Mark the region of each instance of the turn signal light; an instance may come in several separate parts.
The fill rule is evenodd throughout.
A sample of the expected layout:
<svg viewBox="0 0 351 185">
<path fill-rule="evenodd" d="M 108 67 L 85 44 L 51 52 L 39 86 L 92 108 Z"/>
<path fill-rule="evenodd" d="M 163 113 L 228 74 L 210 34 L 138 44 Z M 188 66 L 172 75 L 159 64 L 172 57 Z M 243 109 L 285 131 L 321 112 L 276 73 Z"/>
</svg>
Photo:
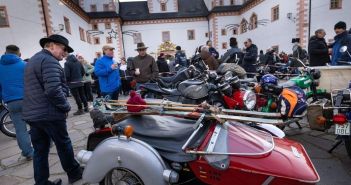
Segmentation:
<svg viewBox="0 0 351 185">
<path fill-rule="evenodd" d="M 122 135 L 122 134 L 126 136 L 128 138 L 129 138 L 133 135 L 134 129 L 132 126 L 128 125 L 124 127 L 120 126 L 116 126 L 118 125 L 112 127 L 112 131 L 111 131 L 113 135 L 118 136 Z"/>
<path fill-rule="evenodd" d="M 129 138 L 133 135 L 134 129 L 132 126 L 128 125 L 124 128 L 124 135 L 128 138 Z"/>
<path fill-rule="evenodd" d="M 326 118 L 322 116 L 318 116 L 316 119 L 316 123 L 319 125 L 325 125 L 327 121 L 327 119 Z"/>
<path fill-rule="evenodd" d="M 347 117 L 343 114 L 337 114 L 333 116 L 333 122 L 336 124 L 342 125 L 346 123 L 347 121 Z"/>
</svg>

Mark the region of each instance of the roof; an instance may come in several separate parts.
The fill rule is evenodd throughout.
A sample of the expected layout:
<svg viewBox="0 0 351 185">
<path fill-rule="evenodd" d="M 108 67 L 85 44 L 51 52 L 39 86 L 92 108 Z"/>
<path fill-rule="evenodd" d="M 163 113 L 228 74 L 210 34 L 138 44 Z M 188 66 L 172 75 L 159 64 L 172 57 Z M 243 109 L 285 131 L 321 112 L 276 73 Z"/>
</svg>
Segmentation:
<svg viewBox="0 0 351 185">
<path fill-rule="evenodd" d="M 208 16 L 209 13 L 207 8 L 203 0 L 192 0 L 190 4 L 188 0 L 178 0 L 178 12 L 155 13 L 150 13 L 148 7 L 148 5 L 146 1 L 136 2 L 121 2 L 120 5 L 120 15 L 124 21 L 149 20 L 156 19 L 166 19 L 183 18 L 204 17 Z"/>
<path fill-rule="evenodd" d="M 107 18 L 116 18 L 120 16 L 114 11 L 110 11 L 108 12 L 89 12 L 87 13 L 90 18 L 92 19 Z"/>
<path fill-rule="evenodd" d="M 211 11 L 211 13 L 229 12 L 237 11 L 241 11 L 239 10 L 244 6 L 242 5 L 231 5 L 229 6 L 218 6 L 214 7 Z"/>
</svg>

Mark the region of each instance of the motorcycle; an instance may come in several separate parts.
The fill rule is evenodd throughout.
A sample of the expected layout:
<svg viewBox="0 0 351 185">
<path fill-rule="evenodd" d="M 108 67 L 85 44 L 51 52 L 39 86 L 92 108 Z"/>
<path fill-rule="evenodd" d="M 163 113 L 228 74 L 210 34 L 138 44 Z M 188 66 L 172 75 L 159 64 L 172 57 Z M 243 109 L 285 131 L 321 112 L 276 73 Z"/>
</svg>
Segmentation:
<svg viewBox="0 0 351 185">
<path fill-rule="evenodd" d="M 0 128 L 1 132 L 10 137 L 16 137 L 15 127 L 14 126 L 10 117 L 9 111 L 4 103 L 1 103 L 0 106 Z"/>
<path fill-rule="evenodd" d="M 103 128 L 90 134 L 88 138 L 87 150 L 81 150 L 77 155 L 78 161 L 86 166 L 83 173 L 83 180 L 88 183 L 113 184 L 163 185 L 170 184 L 206 184 L 221 185 L 234 184 L 238 185 L 255 184 L 283 184 L 298 185 L 316 184 L 320 178 L 303 146 L 297 142 L 284 138 L 274 137 L 268 133 L 237 122 L 227 121 L 222 124 L 216 121 L 204 119 L 202 115 L 197 119 L 186 119 L 177 117 L 145 115 L 143 116 L 131 116 L 117 123 L 113 123 L 113 119 L 109 118 L 94 120 L 104 120 L 102 124 L 109 123 L 116 124 L 111 128 Z"/>
</svg>

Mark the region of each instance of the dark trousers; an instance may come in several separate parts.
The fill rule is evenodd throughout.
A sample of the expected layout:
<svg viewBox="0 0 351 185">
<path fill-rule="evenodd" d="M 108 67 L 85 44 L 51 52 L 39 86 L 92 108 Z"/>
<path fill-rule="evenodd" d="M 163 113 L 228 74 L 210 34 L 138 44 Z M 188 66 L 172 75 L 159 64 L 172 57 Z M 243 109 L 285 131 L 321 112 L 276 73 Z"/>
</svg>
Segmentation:
<svg viewBox="0 0 351 185">
<path fill-rule="evenodd" d="M 95 80 L 94 83 L 94 87 L 96 88 L 94 88 L 97 94 L 97 98 L 101 98 L 102 94 L 101 93 L 99 82 L 99 80 Z"/>
<path fill-rule="evenodd" d="M 84 86 L 79 87 L 71 88 L 71 92 L 75 100 L 78 107 L 78 109 L 83 109 L 82 105 L 83 103 L 84 107 L 88 107 L 87 99 L 86 99 L 85 95 Z"/>
<path fill-rule="evenodd" d="M 122 87 L 121 89 L 123 94 L 127 94 L 131 89 L 130 82 L 130 80 L 123 78 L 121 79 Z"/>
<path fill-rule="evenodd" d="M 244 64 L 243 67 L 247 73 L 247 78 L 254 78 L 256 74 L 256 65 L 250 64 Z"/>
<path fill-rule="evenodd" d="M 93 102 L 93 96 L 92 91 L 91 82 L 85 82 L 84 85 L 84 89 L 86 98 L 88 102 Z"/>
<path fill-rule="evenodd" d="M 74 155 L 73 148 L 67 130 L 66 120 L 62 120 L 58 121 L 53 121 L 31 122 L 27 123 L 31 126 L 31 138 L 34 149 L 34 153 L 33 162 L 34 173 L 35 185 L 44 185 L 51 184 L 48 182 L 49 174 L 49 167 L 48 158 L 50 147 L 50 141 L 53 140 L 55 144 L 61 164 L 64 170 L 67 174 L 69 179 L 74 179 L 81 175 L 81 171 L 79 163 L 75 160 Z"/>
<path fill-rule="evenodd" d="M 109 99 L 112 100 L 118 100 L 119 91 L 117 89 L 116 91 L 107 93 L 105 92 L 101 92 L 103 98 Z M 109 96 L 108 97 L 108 98 L 105 97 Z"/>
</svg>

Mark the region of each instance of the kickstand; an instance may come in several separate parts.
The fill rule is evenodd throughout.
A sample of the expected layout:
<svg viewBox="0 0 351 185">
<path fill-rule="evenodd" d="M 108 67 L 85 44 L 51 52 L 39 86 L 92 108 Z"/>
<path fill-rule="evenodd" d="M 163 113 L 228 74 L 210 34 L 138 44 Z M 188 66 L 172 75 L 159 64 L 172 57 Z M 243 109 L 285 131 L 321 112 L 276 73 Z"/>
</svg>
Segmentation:
<svg viewBox="0 0 351 185">
<path fill-rule="evenodd" d="M 342 139 L 339 140 L 335 142 L 330 150 L 328 150 L 328 153 L 332 153 L 332 151 L 336 148 L 342 143 Z"/>
</svg>

